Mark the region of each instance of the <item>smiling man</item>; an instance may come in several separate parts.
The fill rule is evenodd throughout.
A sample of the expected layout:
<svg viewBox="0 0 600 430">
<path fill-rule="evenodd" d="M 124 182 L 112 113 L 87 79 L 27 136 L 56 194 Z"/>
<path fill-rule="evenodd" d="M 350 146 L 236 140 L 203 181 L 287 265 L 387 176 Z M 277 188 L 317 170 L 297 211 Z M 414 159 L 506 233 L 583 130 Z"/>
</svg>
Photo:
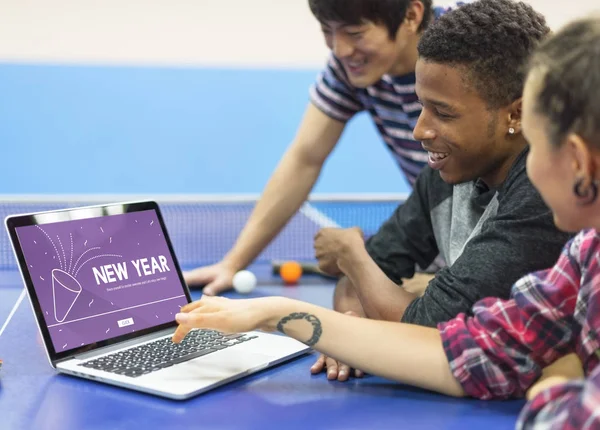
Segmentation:
<svg viewBox="0 0 600 430">
<path fill-rule="evenodd" d="M 331 274 L 344 274 L 335 290 L 334 305 L 336 310 L 373 318 L 431 326 L 449 320 L 462 312 L 469 312 L 474 303 L 485 297 L 508 298 L 512 283 L 527 273 L 551 267 L 569 236 L 556 230 L 551 213 L 526 176 L 527 142 L 521 132 L 521 98 L 524 81 L 523 67 L 532 51 L 549 32 L 544 18 L 525 3 L 508 0 L 482 0 L 463 6 L 443 16 L 424 33 L 418 46 L 419 57 L 416 66 L 416 92 L 423 107 L 413 134 L 428 152 L 428 165 L 417 179 L 412 195 L 366 244 L 359 229 L 325 229 L 318 234 L 315 241 L 316 254 L 322 269 Z M 415 264 L 426 268 L 439 253 L 448 265 L 439 271 L 420 297 L 405 290 L 401 284 L 415 274 Z M 338 377 L 337 363 L 327 362 L 328 377 Z M 323 369 L 326 357 L 321 357 L 312 370 L 317 373 Z M 339 379 L 347 379 L 349 368 L 341 366 Z"/>
</svg>

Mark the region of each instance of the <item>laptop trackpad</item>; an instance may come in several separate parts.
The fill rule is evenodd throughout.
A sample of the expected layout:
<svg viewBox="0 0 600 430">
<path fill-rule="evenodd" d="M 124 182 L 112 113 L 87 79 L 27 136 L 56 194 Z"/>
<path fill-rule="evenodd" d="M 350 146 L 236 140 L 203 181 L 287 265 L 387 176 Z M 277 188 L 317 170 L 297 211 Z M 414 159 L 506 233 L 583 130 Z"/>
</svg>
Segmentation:
<svg viewBox="0 0 600 430">
<path fill-rule="evenodd" d="M 211 384 L 251 370 L 259 370 L 268 366 L 271 358 L 268 354 L 262 354 L 258 352 L 231 353 L 234 351 L 221 351 L 188 361 L 157 372 L 154 375 L 164 381 L 179 382 L 191 382 L 195 385 L 204 383 Z"/>
</svg>

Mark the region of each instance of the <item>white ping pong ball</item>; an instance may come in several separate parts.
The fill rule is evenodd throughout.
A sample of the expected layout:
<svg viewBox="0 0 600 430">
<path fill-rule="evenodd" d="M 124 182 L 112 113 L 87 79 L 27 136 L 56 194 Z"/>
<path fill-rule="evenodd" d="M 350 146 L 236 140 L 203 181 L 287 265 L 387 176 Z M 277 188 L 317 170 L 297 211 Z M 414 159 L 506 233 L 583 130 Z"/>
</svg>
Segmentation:
<svg viewBox="0 0 600 430">
<path fill-rule="evenodd" d="M 238 293 L 245 294 L 249 293 L 255 289 L 257 283 L 257 279 L 255 275 L 251 272 L 247 270 L 243 270 L 238 272 L 234 275 L 232 283 L 234 288 Z"/>
</svg>

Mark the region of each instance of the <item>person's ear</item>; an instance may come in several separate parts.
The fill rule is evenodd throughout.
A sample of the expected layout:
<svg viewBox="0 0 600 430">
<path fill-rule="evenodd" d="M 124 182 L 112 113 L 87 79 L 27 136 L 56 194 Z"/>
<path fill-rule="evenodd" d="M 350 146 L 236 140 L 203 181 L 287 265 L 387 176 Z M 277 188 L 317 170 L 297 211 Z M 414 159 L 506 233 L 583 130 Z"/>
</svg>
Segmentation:
<svg viewBox="0 0 600 430">
<path fill-rule="evenodd" d="M 425 6 L 421 0 L 414 0 L 409 3 L 407 8 L 404 20 L 402 26 L 406 30 L 410 31 L 412 33 L 418 33 L 419 29 L 424 18 Z"/>
<path fill-rule="evenodd" d="M 584 139 L 577 134 L 573 133 L 568 135 L 563 143 L 566 147 L 566 151 L 572 159 L 571 165 L 575 177 L 584 179 L 587 184 L 595 179 L 595 177 L 598 172 L 598 162 L 600 162 L 600 154 L 595 153 L 599 151 L 593 151 Z"/>
<path fill-rule="evenodd" d="M 507 135 L 517 135 L 521 134 L 522 102 L 522 97 L 512 102 L 508 107 Z"/>
<path fill-rule="evenodd" d="M 600 160 L 600 151 L 593 149 L 582 137 L 574 133 L 570 133 L 562 144 L 565 146 L 565 153 L 570 159 L 573 177 L 575 178 L 575 182 L 573 186 L 573 191 L 578 199 L 577 204 L 581 206 L 588 205 L 595 203 L 598 193 L 600 182 L 597 178 L 599 172 Z"/>
</svg>

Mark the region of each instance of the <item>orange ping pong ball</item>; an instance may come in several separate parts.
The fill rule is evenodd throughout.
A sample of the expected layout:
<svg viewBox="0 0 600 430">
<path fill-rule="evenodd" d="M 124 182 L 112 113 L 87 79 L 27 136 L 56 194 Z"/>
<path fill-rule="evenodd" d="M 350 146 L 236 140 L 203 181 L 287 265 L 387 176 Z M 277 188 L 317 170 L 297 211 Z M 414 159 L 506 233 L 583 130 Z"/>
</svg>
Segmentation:
<svg viewBox="0 0 600 430">
<path fill-rule="evenodd" d="M 293 261 L 289 261 L 282 264 L 280 270 L 280 275 L 283 280 L 286 284 L 296 284 L 302 275 L 302 269 L 301 265 L 297 262 Z"/>
</svg>

